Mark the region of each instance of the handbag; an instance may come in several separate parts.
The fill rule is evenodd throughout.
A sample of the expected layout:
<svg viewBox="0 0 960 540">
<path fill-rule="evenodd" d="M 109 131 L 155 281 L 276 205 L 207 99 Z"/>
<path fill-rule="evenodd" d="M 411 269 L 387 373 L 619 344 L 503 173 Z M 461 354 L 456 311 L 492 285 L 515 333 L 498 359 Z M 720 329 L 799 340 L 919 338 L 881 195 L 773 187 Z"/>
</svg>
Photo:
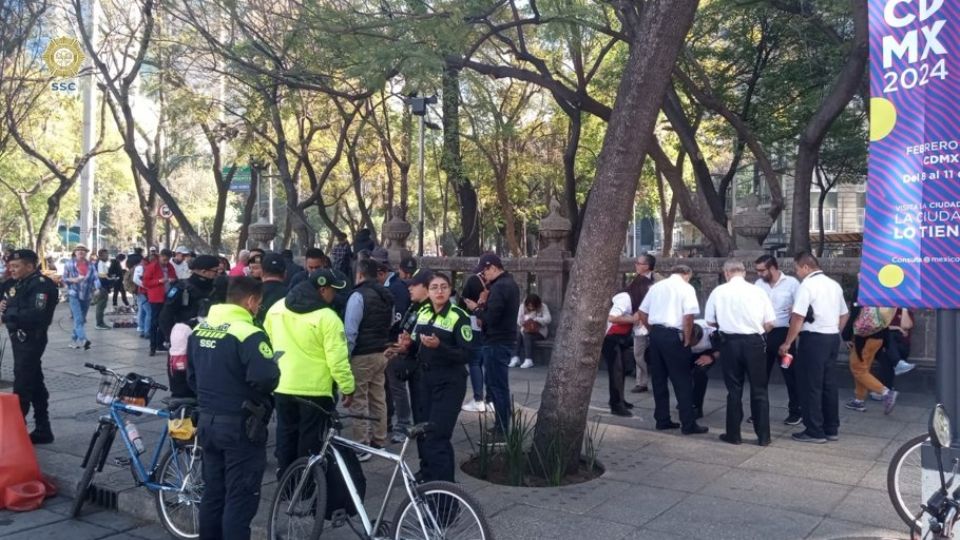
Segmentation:
<svg viewBox="0 0 960 540">
<path fill-rule="evenodd" d="M 529 334 L 538 334 L 540 331 L 540 323 L 532 319 L 528 319 L 523 322 L 523 332 Z"/>
</svg>

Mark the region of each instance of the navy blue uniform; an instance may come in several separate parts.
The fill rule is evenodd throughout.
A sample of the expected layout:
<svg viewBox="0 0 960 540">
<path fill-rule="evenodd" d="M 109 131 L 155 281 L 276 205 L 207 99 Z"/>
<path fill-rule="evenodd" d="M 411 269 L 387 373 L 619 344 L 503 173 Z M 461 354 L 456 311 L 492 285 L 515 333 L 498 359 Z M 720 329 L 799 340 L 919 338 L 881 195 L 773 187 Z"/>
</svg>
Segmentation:
<svg viewBox="0 0 960 540">
<path fill-rule="evenodd" d="M 189 339 L 187 372 L 189 385 L 196 392 L 201 413 L 198 430 L 199 441 L 205 451 L 203 473 L 205 488 L 201 502 L 199 530 L 201 539 L 231 539 L 245 540 L 250 538 L 250 523 L 256 514 L 259 503 L 261 482 L 266 464 L 267 425 L 272 408 L 271 393 L 277 386 L 280 373 L 265 333 L 254 325 L 252 315 L 243 308 L 233 304 L 219 304 L 211 307 L 206 321 L 195 328 Z M 260 422 L 253 422 L 244 404 L 267 408 Z"/>
</svg>

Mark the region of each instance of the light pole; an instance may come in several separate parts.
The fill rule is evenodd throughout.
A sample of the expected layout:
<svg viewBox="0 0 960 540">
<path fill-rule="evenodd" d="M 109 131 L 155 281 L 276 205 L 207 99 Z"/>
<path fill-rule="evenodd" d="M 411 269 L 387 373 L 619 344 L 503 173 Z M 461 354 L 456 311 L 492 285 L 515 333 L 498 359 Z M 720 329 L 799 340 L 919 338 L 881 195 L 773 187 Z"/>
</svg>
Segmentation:
<svg viewBox="0 0 960 540">
<path fill-rule="evenodd" d="M 424 229 L 425 225 L 424 212 L 425 199 L 424 194 L 424 182 L 425 166 L 424 141 L 425 119 L 428 105 L 437 103 L 436 95 L 426 97 L 410 97 L 407 101 L 411 108 L 411 113 L 419 117 L 419 145 L 418 150 L 419 172 L 418 205 L 419 210 L 418 223 L 418 257 L 422 257 L 424 252 Z"/>
</svg>

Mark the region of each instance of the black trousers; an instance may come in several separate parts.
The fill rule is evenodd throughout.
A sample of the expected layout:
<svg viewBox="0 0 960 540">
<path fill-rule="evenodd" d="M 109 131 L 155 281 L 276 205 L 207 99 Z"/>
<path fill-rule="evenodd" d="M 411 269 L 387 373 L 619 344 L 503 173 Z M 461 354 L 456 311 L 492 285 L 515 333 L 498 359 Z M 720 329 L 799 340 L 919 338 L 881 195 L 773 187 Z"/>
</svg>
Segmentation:
<svg viewBox="0 0 960 540">
<path fill-rule="evenodd" d="M 49 428 L 49 419 L 48 406 L 49 394 L 44 382 L 41 360 L 47 345 L 47 337 L 45 332 L 41 335 L 34 333 L 28 333 L 26 342 L 20 342 L 15 332 L 10 334 L 10 341 L 14 359 L 14 376 L 13 391 L 18 397 L 22 414 L 26 417 L 33 406 L 35 424 L 39 428 Z"/>
<path fill-rule="evenodd" d="M 113 288 L 113 297 L 112 302 L 114 307 L 118 306 L 117 305 L 117 301 L 118 295 L 120 295 L 125 306 L 129 304 L 127 297 L 127 293 L 125 288 L 121 280 L 117 280 Z"/>
<path fill-rule="evenodd" d="M 712 355 L 712 350 L 700 353 L 692 353 L 690 361 L 690 368 L 692 384 L 692 396 L 693 404 L 696 413 L 702 413 L 704 400 L 709 378 L 709 370 L 713 367 L 713 363 L 706 366 L 699 366 L 695 364 L 696 360 L 701 356 L 705 354 Z"/>
<path fill-rule="evenodd" d="M 603 341 L 601 355 L 606 365 L 609 382 L 609 404 L 611 409 L 624 408 L 625 396 L 624 391 L 627 362 L 632 359 L 632 348 L 633 340 L 632 333 L 625 335 L 606 335 Z"/>
<path fill-rule="evenodd" d="M 839 334 L 823 334 L 811 332 L 800 332 L 797 348 L 797 357 L 791 369 L 795 367 L 798 390 L 801 397 L 801 404 L 806 435 L 813 437 L 822 438 L 828 435 L 837 435 L 839 427 L 839 403 L 838 388 L 835 371 L 840 342 Z"/>
<path fill-rule="evenodd" d="M 467 372 L 465 367 L 439 368 L 424 370 L 421 374 L 421 390 L 423 398 L 419 403 L 422 409 L 423 421 L 434 423 L 433 428 L 424 435 L 421 446 L 421 475 L 424 481 L 440 480 L 454 482 L 456 465 L 454 451 L 451 441 L 466 391 Z"/>
<path fill-rule="evenodd" d="M 691 354 L 690 349 L 683 345 L 681 333 L 676 330 L 657 326 L 653 326 L 650 333 L 650 346 L 647 352 L 647 359 L 655 405 L 654 417 L 658 426 L 670 423 L 670 398 L 667 381 L 671 382 L 677 400 L 681 423 L 684 428 L 692 427 L 696 420 L 693 405 L 693 386 L 689 361 Z"/>
<path fill-rule="evenodd" d="M 211 414 L 200 414 L 198 430 L 199 443 L 203 446 L 203 476 L 205 487 L 200 504 L 199 519 L 199 536 L 201 540 L 248 540 L 251 536 L 250 523 L 255 516 L 260 502 L 260 488 L 266 464 L 266 442 L 254 443 L 247 439 L 243 427 L 243 417 L 239 415 L 222 416 Z"/>
<path fill-rule="evenodd" d="M 426 421 L 425 416 L 424 402 L 426 394 L 423 388 L 423 382 L 422 371 L 418 368 L 410 374 L 408 381 L 407 380 L 411 407 L 412 422 L 415 424 L 421 423 Z M 423 471 L 427 467 L 425 458 L 424 439 L 422 436 L 416 440 L 419 458 L 420 470 Z"/>
<path fill-rule="evenodd" d="M 723 368 L 724 379 L 727 390 L 726 415 L 726 435 L 734 440 L 739 440 L 741 436 L 740 428 L 743 418 L 742 396 L 745 379 L 749 382 L 750 390 L 751 413 L 755 433 L 760 441 L 770 441 L 769 403 L 767 386 L 768 372 L 766 364 L 765 346 L 764 337 L 758 334 L 752 335 L 725 334 L 723 343 L 720 348 L 720 361 Z"/>
<path fill-rule="evenodd" d="M 900 331 L 892 329 L 887 329 L 883 347 L 877 356 L 876 361 L 878 379 L 888 388 L 895 389 L 895 368 L 900 359 L 905 359 L 909 357 L 909 344 L 906 339 Z"/>
<path fill-rule="evenodd" d="M 315 408 L 301 402 L 297 398 L 308 400 L 331 412 L 335 410 L 335 403 L 332 397 L 295 396 L 275 393 L 275 402 L 277 420 L 276 445 L 275 454 L 278 465 L 277 475 L 280 476 L 292 462 L 299 458 L 318 453 L 322 444 L 322 439 L 329 425 L 329 417 Z"/>
<path fill-rule="evenodd" d="M 160 329 L 160 314 L 164 303 L 151 303 L 149 305 L 151 312 L 149 335 L 150 341 L 150 351 L 154 352 L 159 349 L 162 349 L 165 338 Z"/>
<path fill-rule="evenodd" d="M 779 327 L 771 330 L 766 336 L 766 355 L 768 378 L 772 375 L 775 363 L 778 366 L 780 359 L 778 349 L 785 342 L 788 331 L 788 327 Z M 802 408 L 800 402 L 800 397 L 797 390 L 796 375 L 796 367 L 791 367 L 784 370 L 781 366 L 780 369 L 788 395 L 788 407 L 789 415 L 794 416 L 802 416 Z M 794 344 L 790 350 L 791 355 L 796 355 L 796 347 Z"/>
</svg>

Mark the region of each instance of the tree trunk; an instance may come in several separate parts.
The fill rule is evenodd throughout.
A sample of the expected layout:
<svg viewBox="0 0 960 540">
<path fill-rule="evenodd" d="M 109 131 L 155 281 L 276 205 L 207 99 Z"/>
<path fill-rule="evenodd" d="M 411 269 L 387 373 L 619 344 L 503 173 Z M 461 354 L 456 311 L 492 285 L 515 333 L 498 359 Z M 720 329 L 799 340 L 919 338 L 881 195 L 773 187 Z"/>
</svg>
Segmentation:
<svg viewBox="0 0 960 540">
<path fill-rule="evenodd" d="M 246 248 L 248 240 L 248 229 L 252 222 L 257 207 L 260 176 L 260 170 L 258 167 L 251 165 L 251 171 L 250 190 L 247 196 L 242 214 L 237 247 L 237 252 Z M 290 224 L 290 217 L 288 213 L 286 221 Z"/>
<path fill-rule="evenodd" d="M 593 197 L 588 201 L 578 246 L 578 256 L 574 259 L 560 323 L 535 428 L 535 446 L 541 456 L 549 456 L 553 448 L 561 448 L 568 471 L 577 466 L 583 439 L 611 292 L 615 290 L 622 244 L 608 239 L 623 236 L 628 225 L 633 199 L 623 195 L 636 192 L 646 150 L 654 143 L 653 130 L 674 63 L 697 8 L 698 0 L 651 0 L 643 4 L 642 12 L 627 14 L 634 39 L 621 78 L 615 103 L 598 161 Z"/>
<path fill-rule="evenodd" d="M 516 219 L 514 210 L 507 191 L 507 180 L 509 159 L 505 153 L 504 162 L 501 167 L 495 171 L 495 184 L 497 199 L 499 205 L 504 219 L 505 238 L 512 256 L 517 257 L 523 256 L 517 236 Z"/>
<path fill-rule="evenodd" d="M 580 209 L 577 199 L 576 156 L 579 146 L 582 129 L 581 111 L 577 108 L 568 112 L 569 122 L 567 140 L 563 156 L 564 178 L 564 199 L 567 216 L 571 223 L 571 238 L 570 252 L 575 254 L 580 231 Z"/>
<path fill-rule="evenodd" d="M 865 74 L 868 57 L 868 17 L 866 0 L 849 0 L 855 31 L 854 39 L 850 46 L 846 62 L 820 106 L 800 135 L 794 175 L 794 189 L 792 210 L 790 251 L 794 253 L 810 250 L 810 191 L 814 170 L 819 158 L 819 153 L 822 142 L 833 122 L 841 113 L 859 89 Z"/>
<path fill-rule="evenodd" d="M 672 233 L 675 222 L 678 206 L 678 196 L 671 194 L 669 209 L 665 199 L 666 195 L 664 184 L 663 172 L 656 165 L 656 180 L 660 203 L 660 212 L 662 227 L 663 228 L 661 254 L 662 257 L 669 257 L 673 250 L 673 237 Z"/>
<path fill-rule="evenodd" d="M 449 182 L 453 185 L 461 211 L 459 247 L 461 256 L 478 256 L 480 252 L 478 213 L 478 197 L 475 189 L 463 170 L 460 143 L 459 111 L 460 103 L 459 69 L 450 65 L 443 72 L 442 82 L 443 94 L 442 100 L 443 122 L 443 154 L 441 158 L 441 167 L 444 171 Z"/>
</svg>

